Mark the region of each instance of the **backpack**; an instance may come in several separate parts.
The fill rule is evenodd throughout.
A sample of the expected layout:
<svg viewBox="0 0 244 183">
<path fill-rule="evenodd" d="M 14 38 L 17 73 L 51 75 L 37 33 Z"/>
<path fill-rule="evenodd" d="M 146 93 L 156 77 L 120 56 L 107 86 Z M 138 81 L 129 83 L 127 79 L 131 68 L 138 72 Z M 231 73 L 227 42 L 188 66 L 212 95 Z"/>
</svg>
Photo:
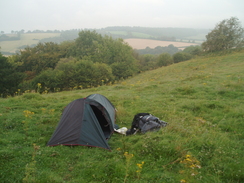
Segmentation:
<svg viewBox="0 0 244 183">
<path fill-rule="evenodd" d="M 130 135 L 135 134 L 139 131 L 141 131 L 141 133 L 145 133 L 149 131 L 154 131 L 158 130 L 162 127 L 164 127 L 168 124 L 166 122 L 161 120 L 157 117 L 152 115 L 149 113 L 139 113 L 135 115 L 133 119 L 131 129 L 127 130 L 126 135 Z"/>
</svg>

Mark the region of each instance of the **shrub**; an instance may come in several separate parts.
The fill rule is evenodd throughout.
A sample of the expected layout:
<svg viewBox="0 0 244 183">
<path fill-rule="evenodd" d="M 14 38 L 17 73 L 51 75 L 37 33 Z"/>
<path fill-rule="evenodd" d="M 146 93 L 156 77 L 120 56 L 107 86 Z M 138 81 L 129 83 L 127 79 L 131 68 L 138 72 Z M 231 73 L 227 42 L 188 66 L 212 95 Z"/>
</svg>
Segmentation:
<svg viewBox="0 0 244 183">
<path fill-rule="evenodd" d="M 192 55 L 188 53 L 183 52 L 179 52 L 173 55 L 174 64 L 175 63 L 182 62 L 183 61 L 190 60 L 192 57 Z"/>
</svg>

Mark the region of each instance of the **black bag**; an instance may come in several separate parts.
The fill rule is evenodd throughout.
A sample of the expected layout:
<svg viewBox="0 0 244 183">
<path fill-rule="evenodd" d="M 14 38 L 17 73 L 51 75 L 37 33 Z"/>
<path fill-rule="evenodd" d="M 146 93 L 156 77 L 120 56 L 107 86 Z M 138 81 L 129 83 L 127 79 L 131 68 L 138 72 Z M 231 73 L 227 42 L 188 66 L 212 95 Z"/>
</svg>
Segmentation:
<svg viewBox="0 0 244 183">
<path fill-rule="evenodd" d="M 132 124 L 131 129 L 127 130 L 126 135 L 130 135 L 135 134 L 139 131 L 141 131 L 141 133 L 145 133 L 149 131 L 153 131 L 158 130 L 162 127 L 164 127 L 168 124 L 166 122 L 161 120 L 158 118 L 154 116 L 149 113 L 139 113 L 135 115 Z"/>
</svg>

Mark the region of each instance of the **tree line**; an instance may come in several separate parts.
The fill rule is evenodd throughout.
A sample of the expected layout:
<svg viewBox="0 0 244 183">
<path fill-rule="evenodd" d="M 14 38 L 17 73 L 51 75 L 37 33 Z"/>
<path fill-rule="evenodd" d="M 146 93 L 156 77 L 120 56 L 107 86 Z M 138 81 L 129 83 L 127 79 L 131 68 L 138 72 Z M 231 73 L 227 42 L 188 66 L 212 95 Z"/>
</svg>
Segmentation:
<svg viewBox="0 0 244 183">
<path fill-rule="evenodd" d="M 114 39 L 108 36 L 103 36 L 95 31 L 83 30 L 74 41 L 65 41 L 59 44 L 52 42 L 39 43 L 33 47 L 27 47 L 14 55 L 7 57 L 1 56 L 0 60 L 3 66 L 0 70 L 2 78 L 5 78 L 1 82 L 0 92 L 3 96 L 14 95 L 16 91 L 37 90 L 41 93 L 45 91 L 53 92 L 77 88 L 84 88 L 95 87 L 107 84 L 111 84 L 115 82 L 132 76 L 140 72 L 168 65 L 173 63 L 173 57 L 168 53 L 163 53 L 168 55 L 167 59 L 161 56 L 155 55 L 140 55 L 121 39 Z"/>
<path fill-rule="evenodd" d="M 52 92 L 72 89 L 77 88 L 84 88 L 95 87 L 103 85 L 112 84 L 117 81 L 125 79 L 141 72 L 176 63 L 188 60 L 195 56 L 207 53 L 236 48 L 243 48 L 244 43 L 243 36 L 244 31 L 237 18 L 233 18 L 222 21 L 206 36 L 207 40 L 200 46 L 191 46 L 172 54 L 168 53 L 154 54 L 140 54 L 126 43 L 120 38 L 115 39 L 107 35 L 103 36 L 95 31 L 85 30 L 80 31 L 77 38 L 72 41 L 64 41 L 60 43 L 49 42 L 39 43 L 33 47 L 27 47 L 14 55 L 7 57 L 0 54 L 0 61 L 1 65 L 0 72 L 0 94 L 4 97 L 9 95 L 13 95 L 17 92 L 23 92 L 27 90 L 35 90 L 39 92 Z"/>
</svg>

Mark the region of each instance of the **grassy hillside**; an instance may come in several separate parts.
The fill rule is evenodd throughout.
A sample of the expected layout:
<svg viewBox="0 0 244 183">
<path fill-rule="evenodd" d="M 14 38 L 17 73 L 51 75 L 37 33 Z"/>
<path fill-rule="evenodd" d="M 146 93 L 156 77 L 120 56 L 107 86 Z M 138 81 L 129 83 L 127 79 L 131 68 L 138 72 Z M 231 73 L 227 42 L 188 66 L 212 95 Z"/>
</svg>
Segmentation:
<svg viewBox="0 0 244 183">
<path fill-rule="evenodd" d="M 244 162 L 244 129 L 243 125 L 244 117 L 243 113 L 244 105 L 244 52 L 225 55 L 200 58 L 143 73 L 115 85 L 81 90 L 42 95 L 30 93 L 12 98 L 0 99 L 0 176 L 2 182 L 111 182 L 173 182 L 190 182 L 195 183 L 218 182 L 244 182 L 243 166 Z M 149 132 L 145 134 L 138 134 L 131 136 L 125 136 L 115 133 L 109 141 L 112 152 L 99 148 L 58 146 L 54 147 L 47 147 L 46 145 L 57 125 L 64 107 L 70 102 L 78 98 L 82 98 L 94 93 L 98 93 L 106 96 L 117 107 L 117 124 L 121 127 L 130 127 L 134 114 L 141 112 L 148 112 L 168 122 L 168 126 L 156 132 Z"/>
</svg>

